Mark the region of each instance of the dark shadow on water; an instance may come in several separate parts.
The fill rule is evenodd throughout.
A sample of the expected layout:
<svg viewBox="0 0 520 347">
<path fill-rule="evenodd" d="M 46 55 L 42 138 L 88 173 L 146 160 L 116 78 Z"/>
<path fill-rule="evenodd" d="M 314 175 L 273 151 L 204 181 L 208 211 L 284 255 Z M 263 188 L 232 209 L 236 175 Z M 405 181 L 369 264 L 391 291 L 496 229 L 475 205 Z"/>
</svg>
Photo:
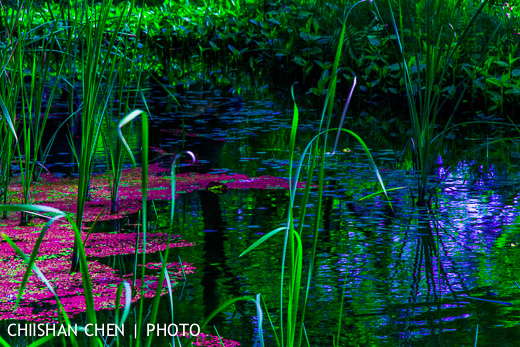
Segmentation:
<svg viewBox="0 0 520 347">
<path fill-rule="evenodd" d="M 216 309 L 230 299 L 244 295 L 240 290 L 240 286 L 237 278 L 227 264 L 229 260 L 226 254 L 225 249 L 230 246 L 227 243 L 228 239 L 225 233 L 227 225 L 223 218 L 223 213 L 221 208 L 219 199 L 220 195 L 200 189 L 199 194 L 204 224 L 204 244 L 203 249 L 205 254 L 202 283 L 203 291 L 204 315 L 207 318 Z M 254 330 L 247 331 L 250 325 L 242 323 L 240 318 L 246 316 L 240 303 L 234 305 L 237 309 L 230 307 L 225 309 L 214 317 L 209 325 L 224 326 L 228 329 L 230 325 L 237 324 L 241 326 L 241 331 L 248 336 L 252 336 Z M 223 291 L 224 282 L 228 290 Z M 227 313 L 233 312 L 231 318 Z"/>
</svg>

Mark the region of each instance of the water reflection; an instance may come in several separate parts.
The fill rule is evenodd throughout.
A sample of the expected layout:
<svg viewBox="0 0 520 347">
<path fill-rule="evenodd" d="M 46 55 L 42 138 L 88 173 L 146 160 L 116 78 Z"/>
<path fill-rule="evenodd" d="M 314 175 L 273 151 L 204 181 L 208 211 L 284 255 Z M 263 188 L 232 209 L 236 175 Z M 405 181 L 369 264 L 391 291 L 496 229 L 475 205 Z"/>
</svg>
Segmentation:
<svg viewBox="0 0 520 347">
<path fill-rule="evenodd" d="M 322 207 L 318 238 L 314 240 L 312 229 L 318 203 L 314 200 L 307 207 L 303 241 L 306 251 L 317 241 L 317 254 L 305 322 L 311 346 L 330 346 L 336 332 L 342 297 L 340 338 L 342 345 L 455 345 L 473 345 L 476 325 L 479 324 L 479 343 L 491 345 L 515 345 L 518 340 L 518 309 L 503 303 L 512 303 L 519 297 L 517 265 L 520 261 L 520 235 L 518 173 L 509 163 L 468 160 L 456 162 L 443 158 L 430 182 L 432 187 L 432 211 L 414 208 L 409 189 L 393 191 L 391 197 L 396 209 L 395 215 L 388 214 L 385 201 L 377 197 L 360 203 L 359 199 L 377 190 L 377 183 L 361 148 L 350 145 L 351 151 L 341 153 L 327 161 L 328 182 Z M 158 219 L 157 232 L 173 229 L 196 246 L 172 250 L 171 259 L 180 256 L 184 262 L 191 263 L 199 270 L 188 277 L 183 295 L 174 305 L 178 321 L 197 322 L 230 298 L 262 293 L 276 326 L 278 321 L 280 271 L 283 237 L 274 237 L 254 251 L 239 259 L 240 253 L 268 232 L 284 224 L 288 203 L 287 190 L 232 190 L 220 195 L 203 190 L 183 195 L 178 203 L 174 226 L 168 225 L 170 204 L 157 202 Z M 213 95 L 203 88 L 196 93 L 185 93 L 183 103 L 189 105 L 186 148 L 196 153 L 204 171 L 244 173 L 254 176 L 270 174 L 284 177 L 287 173 L 287 143 L 290 114 L 267 107 L 267 103 L 244 101 L 236 109 L 220 110 L 218 105 L 232 99 L 229 93 Z M 226 309 L 211 321 L 223 336 L 240 341 L 247 347 L 254 341 L 256 308 L 249 304 L 237 304 Z M 172 105 L 156 103 L 157 122 L 152 127 L 152 145 L 169 153 L 178 152 L 182 142 L 179 131 L 181 120 Z M 411 161 L 399 168 L 395 164 L 395 151 L 388 149 L 378 152 L 373 152 L 388 188 L 415 187 L 417 178 L 410 172 Z M 121 256 L 102 262 L 126 273 L 133 272 L 133 256 Z M 316 124 L 309 115 L 302 123 L 298 145 L 301 149 L 311 135 Z M 272 329 L 265 325 L 267 345 L 275 345 Z M 165 303 L 160 314 L 166 323 L 170 313 Z M 140 136 L 136 135 L 133 145 L 134 154 L 139 151 Z M 148 97 L 152 100 L 162 98 L 161 94 L 151 91 Z M 114 222 L 110 231 L 120 230 L 122 222 Z M 113 311 L 105 311 L 105 321 L 112 319 Z M 150 259 L 160 261 L 156 253 Z"/>
</svg>

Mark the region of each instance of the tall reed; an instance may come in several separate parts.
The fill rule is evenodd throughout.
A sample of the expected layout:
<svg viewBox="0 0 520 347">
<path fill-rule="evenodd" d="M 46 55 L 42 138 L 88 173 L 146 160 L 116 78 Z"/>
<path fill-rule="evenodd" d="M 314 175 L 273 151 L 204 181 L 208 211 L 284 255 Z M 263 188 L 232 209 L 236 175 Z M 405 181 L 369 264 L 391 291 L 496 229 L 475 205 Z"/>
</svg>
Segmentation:
<svg viewBox="0 0 520 347">
<path fill-rule="evenodd" d="M 34 146 L 33 138 L 37 138 L 36 145 L 40 145 L 44 126 L 49 113 L 50 100 L 45 110 L 42 124 L 16 120 L 16 97 L 15 102 L 5 103 L 0 92 L 0 106 L 2 110 L 0 129 L 2 152 L 1 160 L 3 196 L 4 205 L 0 206 L 0 212 L 43 213 L 54 214 L 42 230 L 29 258 L 6 236 L 2 235 L 27 263 L 27 269 L 17 298 L 19 302 L 30 274 L 33 270 L 45 284 L 49 283 L 34 263 L 42 241 L 51 224 L 60 218 L 66 218 L 72 226 L 75 234 L 71 270 L 82 272 L 88 323 L 96 324 L 97 320 L 93 299 L 93 293 L 81 232 L 96 150 L 104 120 L 106 125 L 111 117 L 110 100 L 113 100 L 116 81 L 120 81 L 117 96 L 122 100 L 123 88 L 127 89 L 125 107 L 119 107 L 120 112 L 128 112 L 131 82 L 127 76 L 138 75 L 138 40 L 129 48 L 123 46 L 129 42 L 120 39 L 124 19 L 134 6 L 134 2 L 116 18 L 111 17 L 111 1 L 105 1 L 99 6 L 82 4 L 80 16 L 77 11 L 73 20 L 69 14 L 66 45 L 55 53 L 63 55 L 52 86 L 51 96 L 54 95 L 62 67 L 77 56 L 78 60 L 68 68 L 68 78 L 79 72 L 82 85 L 82 102 L 79 109 L 81 117 L 81 149 L 71 148 L 77 154 L 79 171 L 76 218 L 61 211 L 46 206 L 26 205 L 8 205 L 7 187 L 10 181 L 10 171 L 13 151 L 17 150 L 20 158 L 25 155 L 26 162 L 33 166 L 25 166 L 29 173 L 23 182 L 29 185 L 35 171 Z M 117 187 L 119 183 L 125 148 L 135 166 L 135 161 L 123 135 L 122 128 L 138 116 L 142 116 L 142 222 L 142 266 L 141 279 L 143 283 L 146 263 L 148 154 L 148 116 L 138 109 L 119 120 L 117 148 L 110 151 L 114 154 L 112 168 L 115 172 L 113 195 L 117 196 Z M 38 64 L 33 59 L 30 87 L 17 89 L 17 95 L 26 96 L 23 106 L 27 121 L 42 108 L 42 101 L 34 100 L 36 96 L 41 96 L 50 77 L 46 72 L 51 65 L 50 54 Z M 0 51 L 3 73 L 0 77 L 0 91 L 11 91 L 23 77 L 22 68 L 29 66 L 21 63 L 20 55 L 24 53 L 17 41 L 12 40 L 12 45 Z M 141 299 L 136 319 L 139 328 L 146 318 L 152 323 L 156 320 L 168 255 L 166 250 L 151 316 L 147 314 Z M 129 312 L 130 298 L 130 286 L 121 284 L 117 291 L 117 308 L 123 288 L 126 292 L 125 311 L 121 320 L 116 312 L 116 324 L 123 324 Z M 59 307 L 59 318 L 69 325 L 70 322 L 52 286 L 48 285 L 49 290 L 54 293 Z M 45 37 L 41 52 L 53 51 L 52 38 Z M 9 17 L 0 18 L 15 23 L 22 10 L 21 5 L 18 12 L 8 11 Z M 152 338 L 145 339 L 138 328 L 137 345 L 151 345 Z M 91 336 L 88 343 L 91 347 L 105 345 L 99 337 Z M 17 128 L 22 130 L 23 138 L 27 143 L 20 149 Z M 52 340 L 54 336 L 48 336 L 35 342 L 42 345 Z M 63 77 L 67 84 L 75 92 L 74 81 Z M 71 337 L 72 346 L 78 346 L 76 339 Z M 51 33 L 57 33 L 55 21 Z M 1 338 L 0 345 L 8 344 Z M 74 39 L 74 49 L 69 48 Z M 111 32 L 106 29 L 112 23 Z M 135 245 L 139 250 L 139 239 Z M 145 296 L 141 286 L 141 297 Z M 7 31 L 11 36 L 14 29 Z M 13 56 L 20 60 L 10 60 Z M 42 72 L 41 76 L 34 72 Z"/>
<path fill-rule="evenodd" d="M 64 64 L 56 64 L 55 55 L 65 53 L 57 47 L 57 38 L 63 28 L 59 29 L 57 20 L 45 21 L 36 27 L 32 27 L 32 23 L 44 17 L 33 5 L 31 0 L 12 7 L 5 7 L 0 3 L 0 21 L 6 30 L 2 31 L 6 44 L 0 50 L 2 71 L 0 75 L 1 94 L 0 105 L 3 116 L 1 120 L 0 133 L 2 152 L 0 160 L 0 181 L 2 188 L 3 203 L 6 204 L 8 199 L 8 189 L 11 173 L 11 163 L 16 163 L 21 172 L 20 179 L 22 183 L 23 203 L 27 204 L 31 203 L 31 189 L 37 181 L 44 164 L 46 151 L 42 142 L 51 106 Z M 61 44 L 65 50 L 69 50 L 72 40 L 68 40 Z M 21 213 L 21 225 L 27 224 L 27 214 Z M 55 137 L 53 136 L 45 148 L 50 148 Z M 21 103 L 19 111 L 17 107 L 17 102 Z"/>
<path fill-rule="evenodd" d="M 321 203 L 324 189 L 325 167 L 326 154 L 331 146 L 328 142 L 328 132 L 337 132 L 336 140 L 333 146 L 332 156 L 340 138 L 340 133 L 344 132 L 351 135 L 361 144 L 365 151 L 379 183 L 391 209 L 392 205 L 388 198 L 386 190 L 376 165 L 364 141 L 356 134 L 350 130 L 342 128 L 352 93 L 355 86 L 355 78 L 340 119 L 339 128 L 331 128 L 332 115 L 338 77 L 341 70 L 339 66 L 345 36 L 345 32 L 350 10 L 343 20 L 343 24 L 334 60 L 332 67 L 318 134 L 311 140 L 302 153 L 294 175 L 292 169 L 294 159 L 293 155 L 295 148 L 299 115 L 298 108 L 295 101 L 289 147 L 289 166 L 290 196 L 286 227 L 277 228 L 265 235 L 244 251 L 241 256 L 251 251 L 267 240 L 281 231 L 285 231 L 282 259 L 280 294 L 280 306 L 279 319 L 281 339 L 281 344 L 285 346 L 301 346 L 304 338 L 308 341 L 305 330 L 305 310 L 312 285 L 312 277 L 321 220 Z M 304 254 L 302 240 L 305 230 L 306 207 L 311 197 L 310 188 L 314 178 L 315 166 L 318 166 L 319 171 L 317 179 L 318 189 L 316 200 L 316 212 L 312 229 L 314 243 L 310 253 L 310 263 L 307 272 L 307 280 L 303 281 L 303 258 Z M 302 207 L 299 214 L 298 224 L 295 228 L 293 211 L 295 207 L 296 189 L 304 159 L 308 152 L 312 152 L 308 164 L 308 175 L 302 199 L 298 205 Z M 284 280 L 286 262 L 289 278 L 287 284 Z M 341 345 L 339 339 L 334 341 L 334 345 Z M 361 1 L 355 4 L 352 8 L 365 1 Z M 284 302 L 285 292 L 288 299 Z M 324 138 L 320 146 L 320 137 Z M 285 330 L 284 327 L 284 319 L 286 319 Z M 319 151 L 322 155 L 319 160 Z"/>
<path fill-rule="evenodd" d="M 24 9 L 20 6 L 13 8 L 7 8 L 0 4 L 0 16 L 1 26 L 6 29 L 0 32 L 0 40 L 5 43 L 0 49 L 0 107 L 1 111 L 0 122 L 0 196 L 3 204 L 7 204 L 12 173 L 12 162 L 19 142 L 17 131 L 19 123 L 16 116 L 16 108 L 22 85 L 19 81 L 23 78 L 23 73 L 20 77 L 20 59 L 22 55 L 22 46 L 19 42 L 18 37 L 23 30 L 18 29 L 20 25 L 19 17 Z M 3 211 L 3 217 L 7 218 L 7 211 Z"/>
<path fill-rule="evenodd" d="M 44 150 L 42 140 L 46 127 L 52 103 L 60 81 L 65 62 L 58 63 L 53 61 L 56 54 L 65 54 L 71 48 L 72 39 L 67 40 L 62 46 L 65 51 L 61 51 L 57 45 L 57 36 L 64 29 L 59 29 L 57 20 L 42 25 L 49 33 L 40 39 L 30 40 L 30 45 L 35 45 L 39 48 L 30 50 L 32 54 L 25 58 L 21 55 L 29 55 L 22 50 L 28 50 L 29 39 L 35 30 L 27 26 L 23 29 L 27 34 L 19 41 L 22 48 L 19 59 L 20 71 L 28 71 L 29 75 L 23 76 L 19 82 L 22 86 L 21 91 L 21 134 L 20 141 L 23 141 L 23 148 L 17 147 L 19 166 L 21 170 L 21 176 L 23 191 L 23 204 L 31 204 L 31 186 L 38 181 L 41 169 L 44 165 L 48 149 L 52 146 L 55 136 L 51 137 Z M 28 2 L 27 12 L 29 16 L 25 22 L 31 23 L 33 10 L 30 6 L 32 2 Z M 26 214 L 22 213 L 21 224 L 27 224 Z M 29 76 L 29 83 L 25 83 L 25 77 Z M 53 62 L 56 68 L 51 75 Z"/>
<path fill-rule="evenodd" d="M 486 4 L 486 0 L 483 1 L 461 33 L 457 33 L 453 28 L 458 28 L 465 14 L 465 2 L 461 0 L 455 2 L 447 0 L 431 1 L 422 2 L 413 8 L 409 1 L 402 0 L 392 1 L 388 0 L 387 3 L 394 34 L 397 39 L 396 55 L 406 89 L 413 141 L 416 152 L 418 172 L 417 180 L 418 190 L 417 205 L 426 205 L 427 182 L 440 150 L 445 144 L 445 137 L 468 86 L 469 79 L 473 74 L 477 66 L 473 66 L 473 71 L 458 87 L 462 88 L 456 100 L 455 108 L 448 110 L 449 116 L 439 133 L 436 129 L 437 121 L 446 97 L 444 86 L 446 78 L 454 57 L 471 33 L 471 27 Z M 486 53 L 487 45 L 479 53 L 479 62 L 481 62 Z M 383 18 L 380 13 L 374 0 L 375 10 L 379 18 Z M 394 7 L 398 8 L 398 17 L 394 16 Z M 410 33 L 410 38 L 405 42 L 406 33 Z"/>
<path fill-rule="evenodd" d="M 120 59 L 116 66 L 117 82 L 117 87 L 114 93 L 110 94 L 110 109 L 116 109 L 118 114 L 117 119 L 118 124 L 122 119 L 122 115 L 129 114 L 132 109 L 135 109 L 138 97 L 142 93 L 140 84 L 142 73 L 138 59 L 141 42 L 135 38 L 139 37 L 141 29 L 141 21 L 143 17 L 141 12 L 137 28 L 137 33 L 135 36 L 130 34 L 124 35 L 120 38 L 122 43 Z M 104 117 L 103 129 L 103 133 L 104 146 L 107 151 L 107 168 L 110 175 L 109 180 L 111 195 L 111 202 L 110 213 L 114 214 L 119 212 L 119 190 L 126 153 L 120 140 L 113 141 L 112 136 L 116 134 L 116 128 L 113 127 L 112 117 Z M 135 81 L 127 78 L 128 74 L 138 77 Z M 124 137 L 128 138 L 131 128 L 128 127 Z M 128 12 L 132 12 L 133 4 Z"/>
<path fill-rule="evenodd" d="M 100 8 L 96 6 L 90 7 L 84 3 L 83 11 L 93 16 L 85 15 L 85 23 L 75 23 L 82 26 L 81 35 L 86 41 L 81 45 L 79 67 L 81 71 L 82 90 L 81 129 L 81 151 L 78 162 L 79 175 L 78 190 L 78 200 L 76 216 L 76 225 L 81 231 L 86 200 L 88 196 L 96 149 L 103 120 L 112 111 L 107 109 L 117 76 L 117 67 L 124 59 L 119 45 L 121 41 L 117 40 L 126 14 L 124 10 L 116 19 L 111 32 L 106 30 L 109 21 L 113 19 L 111 15 L 112 0 L 104 0 Z M 78 246 L 75 241 L 72 257 L 71 271 L 78 271 Z"/>
</svg>

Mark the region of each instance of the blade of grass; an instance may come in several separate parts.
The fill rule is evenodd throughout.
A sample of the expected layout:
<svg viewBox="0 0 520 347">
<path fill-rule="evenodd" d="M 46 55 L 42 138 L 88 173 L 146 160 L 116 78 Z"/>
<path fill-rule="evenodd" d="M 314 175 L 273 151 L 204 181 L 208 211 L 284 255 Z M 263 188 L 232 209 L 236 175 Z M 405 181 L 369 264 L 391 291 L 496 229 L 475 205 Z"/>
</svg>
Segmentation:
<svg viewBox="0 0 520 347">
<path fill-rule="evenodd" d="M 10 206 L 0 206 L 0 210 L 5 211 L 21 212 L 25 211 L 53 213 L 58 215 L 48 220 L 40 233 L 34 246 L 30 258 L 27 258 L 27 268 L 20 286 L 20 288 L 15 305 L 15 309 L 18 307 L 24 290 L 32 271 L 41 244 L 49 227 L 57 220 L 66 216 L 63 212 L 54 208 L 45 206 L 25 205 L 14 205 Z M 56 294 L 48 282 L 44 278 L 40 271 L 35 269 L 34 270 L 51 291 L 56 297 Z M 14 248 L 15 246 L 10 240 L 6 234 L 2 234 L 8 243 Z M 25 253 L 22 257 L 25 259 Z M 16 247 L 16 251 L 20 248 Z"/>
<path fill-rule="evenodd" d="M 185 151 L 180 154 L 175 155 L 173 162 L 172 162 L 170 175 L 171 181 L 171 202 L 170 219 L 170 223 L 173 224 L 173 220 L 175 205 L 175 200 L 176 182 L 175 167 L 177 166 L 177 162 L 181 157 L 184 153 L 185 154 L 189 155 L 192 159 L 192 163 L 196 163 L 196 158 L 193 152 L 189 151 Z"/>
<path fill-rule="evenodd" d="M 121 120 L 118 127 L 118 134 L 121 141 L 127 150 L 135 169 L 136 163 L 133 155 L 121 132 L 121 128 L 137 117 L 141 115 L 142 121 L 142 156 L 141 179 L 142 205 L 141 209 L 142 213 L 143 239 L 142 266 L 141 281 L 142 281 L 141 290 L 141 296 L 144 297 L 144 282 L 146 259 L 146 246 L 147 224 L 147 201 L 148 179 L 148 144 L 149 140 L 148 135 L 148 115 L 141 110 L 135 110 Z M 143 300 L 140 300 L 139 309 L 139 313 L 137 322 L 138 330 L 137 328 L 136 340 L 139 341 L 141 335 L 140 330 L 143 320 L 144 304 Z M 152 309 L 152 315 L 150 319 L 150 324 L 155 324 L 157 309 Z M 154 308 L 156 304 L 157 306 L 160 299 L 160 292 L 154 299 Z M 162 287 L 162 278 L 163 274 L 161 271 L 160 280 L 157 291 L 160 291 Z M 153 335 L 148 338 L 148 347 L 151 343 Z"/>
<path fill-rule="evenodd" d="M 342 287 L 340 304 L 340 308 L 338 316 L 338 328 L 336 342 L 338 346 L 340 345 L 341 331 L 341 327 L 342 317 L 344 298 L 345 294 L 345 290 L 347 282 L 348 273 L 349 257 L 347 260 L 345 273 L 343 287 Z"/>
<path fill-rule="evenodd" d="M 1 235 L 18 254 L 24 261 L 28 266 L 26 273 L 32 271 L 39 277 L 56 299 L 57 305 L 59 307 L 58 314 L 63 317 L 67 326 L 70 326 L 71 324 L 67 314 L 56 292 L 53 287 L 38 267 L 33 263 L 29 266 L 33 257 L 29 258 L 8 236 L 3 233 Z M 23 209 L 28 209 L 38 211 L 47 210 L 56 213 L 55 211 L 59 211 L 62 215 L 64 213 L 51 207 L 43 206 L 18 206 L 14 205 L 12 206 L 0 206 L 0 209 L 8 209 L 21 211 Z M 78 346 L 75 336 L 71 335 L 71 342 L 73 346 Z M 24 284 L 20 290 L 22 292 L 25 286 Z M 87 310 L 89 309 L 88 302 L 87 304 Z M 18 304 L 19 299 L 17 299 Z"/>
<path fill-rule="evenodd" d="M 478 324 L 476 324 L 475 340 L 474 346 L 477 347 L 478 335 Z"/>
<path fill-rule="evenodd" d="M 261 306 L 261 295 L 259 292 L 256 297 L 257 318 L 258 331 L 260 343 L 260 347 L 264 347 L 263 330 L 263 316 Z"/>
<path fill-rule="evenodd" d="M 122 327 L 128 316 L 130 311 L 131 301 L 131 294 L 132 290 L 128 282 L 124 281 L 118 285 L 116 293 L 115 312 L 115 323 L 118 327 Z M 121 321 L 119 320 L 120 302 L 123 289 L 125 290 L 125 302 L 123 314 Z M 116 334 L 116 339 L 111 342 L 110 346 L 112 346 L 115 341 L 117 346 L 119 346 L 119 334 Z"/>
<path fill-rule="evenodd" d="M 226 347 L 225 346 L 221 338 L 215 325 L 213 325 L 213 327 L 216 333 L 220 343 L 222 347 Z"/>
<path fill-rule="evenodd" d="M 280 347 L 281 346 L 280 341 L 272 320 L 268 311 L 267 305 L 266 305 L 265 301 L 262 296 L 261 298 L 263 305 L 265 311 L 270 324 L 273 331 L 276 341 L 276 346 Z"/>
</svg>

